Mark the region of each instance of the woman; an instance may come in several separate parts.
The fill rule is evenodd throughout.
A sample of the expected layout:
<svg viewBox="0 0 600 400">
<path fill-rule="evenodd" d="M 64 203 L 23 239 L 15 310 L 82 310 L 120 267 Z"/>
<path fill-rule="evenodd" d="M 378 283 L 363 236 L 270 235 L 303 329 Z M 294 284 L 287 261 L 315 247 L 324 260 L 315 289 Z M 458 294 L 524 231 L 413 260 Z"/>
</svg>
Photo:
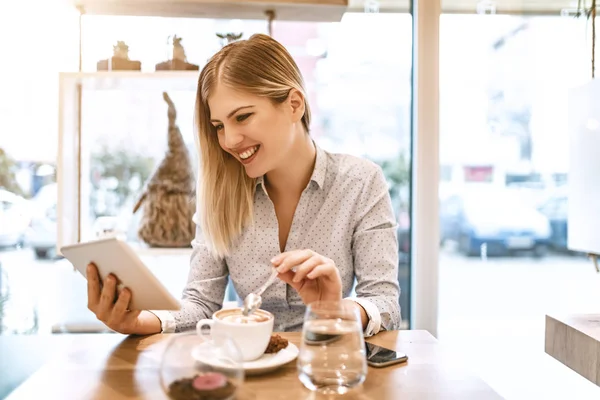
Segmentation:
<svg viewBox="0 0 600 400">
<path fill-rule="evenodd" d="M 116 277 L 110 276 L 102 289 L 94 265 L 89 266 L 88 306 L 107 326 L 121 333 L 134 334 L 181 331 L 193 328 L 198 320 L 209 317 L 221 308 L 228 276 L 242 299 L 264 283 L 275 266 L 280 279 L 264 292 L 262 308 L 275 314 L 275 331 L 301 330 L 306 305 L 316 300 L 344 300 L 359 310 L 365 335 L 370 336 L 384 329 L 398 329 L 400 322 L 396 225 L 385 179 L 380 168 L 374 163 L 347 155 L 331 154 L 317 147 L 309 135 L 310 113 L 302 77 L 296 64 L 283 46 L 267 35 L 254 35 L 250 39 L 230 43 L 211 58 L 200 74 L 197 94 L 196 113 L 198 132 L 196 143 L 201 161 L 196 217 L 197 231 L 194 241 L 188 282 L 183 294 L 181 310 L 176 312 L 126 311 L 132 293 L 123 289 L 114 305 Z M 348 299 L 355 277 L 357 298 Z"/>
</svg>

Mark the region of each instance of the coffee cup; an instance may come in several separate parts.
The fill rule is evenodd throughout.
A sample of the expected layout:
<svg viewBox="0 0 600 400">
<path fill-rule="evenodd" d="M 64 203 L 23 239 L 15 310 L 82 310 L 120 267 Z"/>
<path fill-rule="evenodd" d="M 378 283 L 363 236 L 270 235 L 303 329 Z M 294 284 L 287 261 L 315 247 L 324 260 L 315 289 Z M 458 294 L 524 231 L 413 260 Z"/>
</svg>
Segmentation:
<svg viewBox="0 0 600 400">
<path fill-rule="evenodd" d="M 197 333 L 202 336 L 220 335 L 224 333 L 233 339 L 240 350 L 243 361 L 251 361 L 260 358 L 264 353 L 269 343 L 273 331 L 274 321 L 274 315 L 262 309 L 257 310 L 248 316 L 244 316 L 241 308 L 233 308 L 220 310 L 214 313 L 211 319 L 202 319 L 196 324 Z"/>
</svg>

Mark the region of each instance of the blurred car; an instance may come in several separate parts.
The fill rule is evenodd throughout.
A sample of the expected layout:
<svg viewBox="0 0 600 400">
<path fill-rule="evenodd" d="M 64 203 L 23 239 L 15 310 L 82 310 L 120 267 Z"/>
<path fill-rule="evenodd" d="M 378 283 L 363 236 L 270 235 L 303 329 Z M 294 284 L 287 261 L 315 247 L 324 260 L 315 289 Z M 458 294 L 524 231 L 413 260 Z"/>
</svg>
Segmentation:
<svg viewBox="0 0 600 400">
<path fill-rule="evenodd" d="M 568 234 L 568 199 L 566 191 L 561 191 L 552 195 L 539 207 L 539 211 L 549 219 L 551 228 L 551 234 L 549 242 L 551 247 L 557 250 L 564 251 L 568 250 L 567 244 Z"/>
<path fill-rule="evenodd" d="M 527 205 L 536 208 L 543 202 L 548 191 L 549 190 L 548 185 L 542 182 L 535 182 L 527 181 L 525 182 L 519 182 L 508 184 L 507 183 L 506 190 L 513 192 L 519 199 Z"/>
<path fill-rule="evenodd" d="M 548 218 L 534 208 L 521 201 L 514 193 L 498 188 L 479 188 L 475 190 L 465 190 L 461 193 L 450 196 L 440 204 L 440 234 L 442 241 L 452 240 L 458 243 L 458 247 L 461 252 L 470 256 L 476 256 L 485 251 L 487 255 L 510 255 L 518 251 L 532 251 L 535 256 L 541 257 L 546 255 L 550 241 L 551 230 Z"/>
<path fill-rule="evenodd" d="M 0 247 L 9 247 L 22 245 L 24 240 L 25 234 L 31 218 L 31 212 L 28 200 L 16 194 L 0 188 Z"/>
<path fill-rule="evenodd" d="M 57 183 L 52 183 L 42 187 L 31 201 L 33 212 L 30 224 L 25 236 L 25 241 L 34 251 L 36 258 L 43 259 L 51 259 L 56 258 L 57 228 Z"/>
</svg>

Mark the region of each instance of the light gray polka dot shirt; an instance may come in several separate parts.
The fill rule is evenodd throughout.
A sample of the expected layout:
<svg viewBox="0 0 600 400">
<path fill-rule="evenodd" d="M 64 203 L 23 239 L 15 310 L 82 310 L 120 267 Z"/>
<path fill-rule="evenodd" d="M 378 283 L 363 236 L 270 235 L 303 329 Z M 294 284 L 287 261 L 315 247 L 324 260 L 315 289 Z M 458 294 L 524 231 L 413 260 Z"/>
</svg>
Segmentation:
<svg viewBox="0 0 600 400">
<path fill-rule="evenodd" d="M 310 249 L 333 260 L 340 273 L 344 298 L 349 296 L 356 280 L 354 300 L 364 308 L 370 319 L 364 335 L 369 337 L 381 330 L 399 329 L 401 319 L 399 303 L 397 226 L 392 209 L 386 181 L 380 167 L 370 161 L 347 155 L 328 153 L 317 146 L 317 156 L 313 174 L 298 203 L 284 251 L 299 249 Z M 278 223 L 273 205 L 266 191 L 263 179 L 259 177 L 255 194 L 254 223 L 243 232 L 238 245 L 225 260 L 217 261 L 210 254 L 199 229 L 194 240 L 188 281 L 183 293 L 181 310 L 176 312 L 154 312 L 161 320 L 164 333 L 192 329 L 201 318 L 208 318 L 222 307 L 228 275 L 241 299 L 258 288 L 268 279 L 273 268 L 269 260 L 279 253 Z M 275 331 L 298 331 L 302 328 L 305 306 L 295 290 L 279 279 L 264 292 L 262 308 L 273 313 L 275 317 Z"/>
</svg>

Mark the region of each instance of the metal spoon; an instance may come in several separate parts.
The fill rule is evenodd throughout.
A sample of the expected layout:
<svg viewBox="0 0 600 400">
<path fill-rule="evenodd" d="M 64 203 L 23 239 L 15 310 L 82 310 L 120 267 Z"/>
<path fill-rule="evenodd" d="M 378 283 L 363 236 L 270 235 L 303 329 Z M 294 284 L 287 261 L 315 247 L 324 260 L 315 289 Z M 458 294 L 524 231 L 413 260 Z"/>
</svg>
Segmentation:
<svg viewBox="0 0 600 400">
<path fill-rule="evenodd" d="M 273 271 L 267 281 L 255 292 L 247 295 L 244 300 L 244 304 L 242 312 L 244 316 L 251 314 L 255 311 L 261 306 L 262 302 L 261 294 L 276 280 L 278 273 L 274 267 Z"/>
</svg>

